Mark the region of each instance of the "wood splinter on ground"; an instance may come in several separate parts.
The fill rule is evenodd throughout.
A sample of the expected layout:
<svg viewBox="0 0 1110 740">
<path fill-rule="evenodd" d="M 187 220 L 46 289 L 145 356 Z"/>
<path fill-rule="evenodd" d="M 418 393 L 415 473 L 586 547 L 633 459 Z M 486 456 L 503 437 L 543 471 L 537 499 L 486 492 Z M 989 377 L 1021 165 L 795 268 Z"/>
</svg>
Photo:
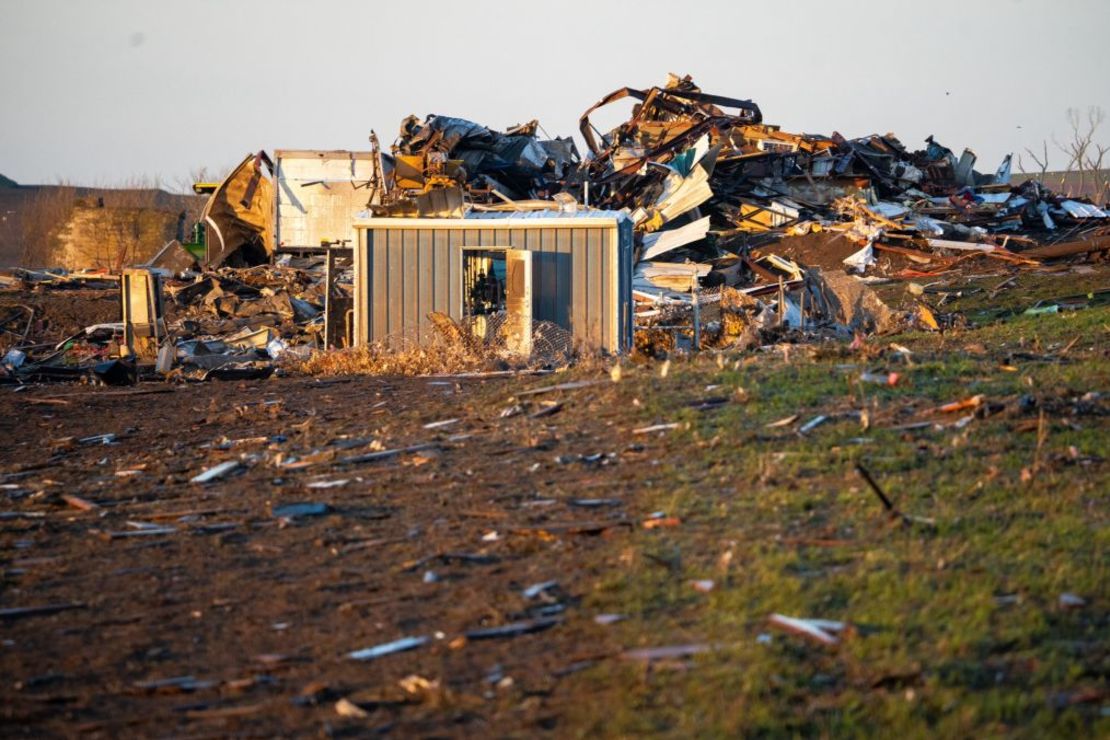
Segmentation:
<svg viewBox="0 0 1110 740">
<path fill-rule="evenodd" d="M 770 616 L 769 623 L 784 630 L 797 634 L 826 645 L 834 645 L 840 642 L 838 635 L 846 629 L 846 622 L 821 619 L 791 617 L 777 613 Z"/>
<path fill-rule="evenodd" d="M 937 522 L 933 519 L 914 516 L 905 514 L 897 508 L 863 465 L 857 462 L 855 468 L 881 502 L 892 518 L 900 520 L 906 525 L 922 525 L 928 527 L 935 527 Z"/>
</svg>

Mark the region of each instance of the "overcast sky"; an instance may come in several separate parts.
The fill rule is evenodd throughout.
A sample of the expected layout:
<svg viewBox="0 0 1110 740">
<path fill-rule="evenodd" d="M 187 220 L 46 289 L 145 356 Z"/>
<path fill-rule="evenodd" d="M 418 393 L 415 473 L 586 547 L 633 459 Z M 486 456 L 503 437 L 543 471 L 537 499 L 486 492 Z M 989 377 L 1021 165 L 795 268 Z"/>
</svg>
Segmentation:
<svg viewBox="0 0 1110 740">
<path fill-rule="evenodd" d="M 259 148 L 365 149 L 372 127 L 388 147 L 404 115 L 436 113 L 465 117 L 497 129 L 537 117 L 550 135 L 576 135 L 578 116 L 601 96 L 620 86 L 646 87 L 663 82 L 668 71 L 690 75 L 707 92 L 754 99 L 767 121 L 789 131 L 859 136 L 892 131 L 913 149 L 930 133 L 958 153 L 965 145 L 979 154 L 978 170 L 992 171 L 1003 155 L 1067 133 L 1066 109 L 1100 106 L 1110 112 L 1110 0 L 888 0 L 623 2 L 570 0 L 525 4 L 479 0 L 406 2 L 133 0 L 0 0 L 0 173 L 22 183 L 119 184 L 145 177 L 178 187 L 200 166 L 216 173 Z M 1110 144 L 1110 121 L 1100 139 Z"/>
</svg>

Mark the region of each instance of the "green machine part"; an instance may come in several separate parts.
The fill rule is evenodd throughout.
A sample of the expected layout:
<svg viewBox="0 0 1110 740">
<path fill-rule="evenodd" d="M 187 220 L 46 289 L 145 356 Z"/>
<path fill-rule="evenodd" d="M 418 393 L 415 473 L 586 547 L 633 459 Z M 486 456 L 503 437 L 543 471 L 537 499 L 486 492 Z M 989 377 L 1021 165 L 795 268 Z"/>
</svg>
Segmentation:
<svg viewBox="0 0 1110 740">
<path fill-rule="evenodd" d="M 206 230 L 204 224 L 198 221 L 193 225 L 191 239 L 181 246 L 201 262 L 206 258 Z"/>
</svg>

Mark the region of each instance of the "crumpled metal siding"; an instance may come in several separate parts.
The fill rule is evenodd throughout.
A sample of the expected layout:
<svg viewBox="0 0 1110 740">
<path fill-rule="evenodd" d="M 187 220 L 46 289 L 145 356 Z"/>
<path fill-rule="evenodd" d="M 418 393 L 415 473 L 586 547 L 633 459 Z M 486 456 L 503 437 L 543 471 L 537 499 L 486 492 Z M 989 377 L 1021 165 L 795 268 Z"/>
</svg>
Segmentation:
<svg viewBox="0 0 1110 740">
<path fill-rule="evenodd" d="M 629 220 L 628 214 L 623 211 L 611 210 L 595 210 L 571 211 L 549 210 L 538 210 L 536 211 L 489 212 L 472 211 L 465 216 L 466 220 L 492 220 L 496 221 L 541 220 L 563 219 L 568 220 L 590 220 L 615 221 Z"/>
</svg>

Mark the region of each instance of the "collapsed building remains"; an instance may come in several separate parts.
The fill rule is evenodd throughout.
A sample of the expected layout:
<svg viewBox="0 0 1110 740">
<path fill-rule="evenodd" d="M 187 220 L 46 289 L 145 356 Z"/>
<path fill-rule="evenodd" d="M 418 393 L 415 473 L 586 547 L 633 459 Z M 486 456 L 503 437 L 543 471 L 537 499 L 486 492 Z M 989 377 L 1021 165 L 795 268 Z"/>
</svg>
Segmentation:
<svg viewBox="0 0 1110 740">
<path fill-rule="evenodd" d="M 671 76 L 662 87 L 617 89 L 587 109 L 580 119 L 584 158 L 570 138 L 547 138 L 536 120 L 501 131 L 449 115 L 408 116 L 388 154 L 372 133 L 370 152 L 287 150 L 249 154 L 221 183 L 197 184 L 210 197 L 192 239 L 171 241 L 145 265 L 167 292 L 164 338 L 157 368 L 199 377 L 245 377 L 272 373 L 274 357 L 422 332 L 437 321 L 431 313 L 469 322 L 467 330 L 486 341 L 496 337 L 508 354 L 530 354 L 533 322 L 544 321 L 567 332 L 567 340 L 621 353 L 634 344 L 650 354 L 685 347 L 759 344 L 771 332 L 793 331 L 812 336 L 889 331 L 908 322 L 932 331 L 953 323 L 920 297 L 898 311 L 879 302 L 867 284 L 881 280 L 929 278 L 980 259 L 1015 268 L 1108 250 L 1110 233 L 1104 204 L 1052 191 L 1036 179 L 1012 180 L 1010 157 L 983 173 L 971 149 L 955 152 L 929 136 L 920 150 L 909 149 L 892 133 L 859 137 L 787 132 L 768 122 L 756 102 L 703 92 L 690 77 Z M 30 342 L 36 313 L 14 312 L 12 323 L 29 322 L 7 363 L 9 377 L 69 377 L 119 353 L 133 341 L 124 324 L 103 322 L 63 342 Z M 118 269 L 92 275 L 22 270 L 7 280 L 17 286 L 118 285 Z M 624 99 L 635 101 L 630 118 L 606 133 L 595 129 L 594 112 Z M 589 229 L 602 222 L 619 234 L 608 246 L 590 241 Z"/>
</svg>

